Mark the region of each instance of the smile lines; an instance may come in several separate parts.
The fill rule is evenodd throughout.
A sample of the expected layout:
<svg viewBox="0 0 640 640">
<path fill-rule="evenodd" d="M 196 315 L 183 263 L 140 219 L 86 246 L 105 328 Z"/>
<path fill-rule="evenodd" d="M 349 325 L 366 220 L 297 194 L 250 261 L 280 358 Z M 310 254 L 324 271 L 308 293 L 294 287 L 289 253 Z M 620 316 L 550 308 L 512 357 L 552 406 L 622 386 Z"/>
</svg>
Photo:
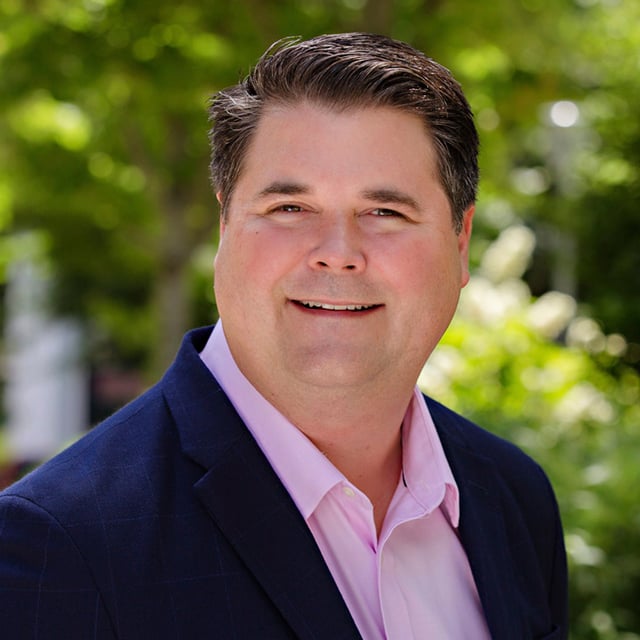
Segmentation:
<svg viewBox="0 0 640 640">
<path fill-rule="evenodd" d="M 309 301 L 296 301 L 301 305 L 309 309 L 320 309 L 334 311 L 364 311 L 378 307 L 381 305 L 375 304 L 353 304 L 337 305 L 317 302 Z"/>
</svg>

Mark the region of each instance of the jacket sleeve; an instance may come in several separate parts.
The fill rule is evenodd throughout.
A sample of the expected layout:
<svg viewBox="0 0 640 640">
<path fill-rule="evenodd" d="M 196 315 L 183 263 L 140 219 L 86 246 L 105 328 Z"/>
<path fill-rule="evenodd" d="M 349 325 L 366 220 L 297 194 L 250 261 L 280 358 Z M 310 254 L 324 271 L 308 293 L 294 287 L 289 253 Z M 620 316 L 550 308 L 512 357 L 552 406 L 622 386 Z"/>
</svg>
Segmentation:
<svg viewBox="0 0 640 640">
<path fill-rule="evenodd" d="M 553 508 L 553 540 L 552 567 L 549 580 L 549 595 L 550 609 L 553 617 L 561 631 L 557 638 L 567 638 L 569 634 L 568 609 L 568 572 L 563 530 L 558 505 L 552 488 L 547 478 L 546 482 L 550 497 L 549 501 Z"/>
<path fill-rule="evenodd" d="M 69 533 L 46 511 L 26 498 L 4 494 L 0 500 L 0 635 L 15 640 L 58 640 L 62 638 L 95 638 L 101 640 L 114 640 L 116 636 L 91 572 Z"/>
</svg>

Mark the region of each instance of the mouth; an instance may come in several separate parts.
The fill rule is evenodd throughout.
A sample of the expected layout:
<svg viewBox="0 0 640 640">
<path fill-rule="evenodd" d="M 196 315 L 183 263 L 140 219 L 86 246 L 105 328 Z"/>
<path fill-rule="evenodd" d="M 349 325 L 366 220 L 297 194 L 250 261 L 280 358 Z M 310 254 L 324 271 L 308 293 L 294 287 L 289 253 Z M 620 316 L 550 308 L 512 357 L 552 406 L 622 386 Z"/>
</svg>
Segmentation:
<svg viewBox="0 0 640 640">
<path fill-rule="evenodd" d="M 381 307 L 381 304 L 333 304 L 314 301 L 302 300 L 294 300 L 293 302 L 298 305 L 311 310 L 319 310 L 343 312 L 363 312 L 372 310 Z"/>
</svg>

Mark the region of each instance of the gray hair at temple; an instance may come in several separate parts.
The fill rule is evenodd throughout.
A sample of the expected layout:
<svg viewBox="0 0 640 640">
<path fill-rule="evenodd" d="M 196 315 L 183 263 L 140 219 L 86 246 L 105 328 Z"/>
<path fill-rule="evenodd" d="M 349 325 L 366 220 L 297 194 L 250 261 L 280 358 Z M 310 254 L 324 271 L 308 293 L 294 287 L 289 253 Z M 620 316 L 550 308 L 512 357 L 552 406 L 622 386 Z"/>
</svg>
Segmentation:
<svg viewBox="0 0 640 640">
<path fill-rule="evenodd" d="M 243 162 L 265 104 L 292 104 L 307 101 L 338 110 L 369 107 L 391 107 L 417 115 L 422 119 L 437 154 L 440 180 L 451 206 L 454 226 L 457 232 L 461 231 L 464 211 L 475 202 L 479 177 L 478 164 L 478 136 L 471 110 L 459 84 L 448 70 L 408 44 L 379 35 L 363 33 L 345 33 L 318 36 L 308 40 L 284 39 L 275 43 L 266 51 L 246 78 L 239 83 L 214 95 L 210 103 L 209 114 L 212 127 L 210 134 L 212 154 L 210 167 L 212 182 L 221 195 L 224 216 L 243 166 Z"/>
</svg>

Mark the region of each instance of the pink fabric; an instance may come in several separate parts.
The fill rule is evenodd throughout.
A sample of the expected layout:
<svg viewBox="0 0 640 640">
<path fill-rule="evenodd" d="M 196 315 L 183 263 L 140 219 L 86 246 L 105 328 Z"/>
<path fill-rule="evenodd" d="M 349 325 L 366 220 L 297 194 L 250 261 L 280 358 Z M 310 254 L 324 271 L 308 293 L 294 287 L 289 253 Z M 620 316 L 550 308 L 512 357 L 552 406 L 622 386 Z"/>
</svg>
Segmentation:
<svg viewBox="0 0 640 640">
<path fill-rule="evenodd" d="M 403 474 L 386 516 L 380 536 L 376 535 L 372 506 L 368 498 L 345 478 L 302 432 L 289 422 L 254 388 L 237 367 L 226 342 L 221 323 L 218 323 L 200 357 L 217 379 L 287 489 L 307 523 L 364 640 L 398 640 L 425 639 L 448 640 L 485 640 L 490 638 L 469 564 L 456 532 L 459 520 L 459 494 L 430 415 L 417 388 L 403 423 Z"/>
</svg>

